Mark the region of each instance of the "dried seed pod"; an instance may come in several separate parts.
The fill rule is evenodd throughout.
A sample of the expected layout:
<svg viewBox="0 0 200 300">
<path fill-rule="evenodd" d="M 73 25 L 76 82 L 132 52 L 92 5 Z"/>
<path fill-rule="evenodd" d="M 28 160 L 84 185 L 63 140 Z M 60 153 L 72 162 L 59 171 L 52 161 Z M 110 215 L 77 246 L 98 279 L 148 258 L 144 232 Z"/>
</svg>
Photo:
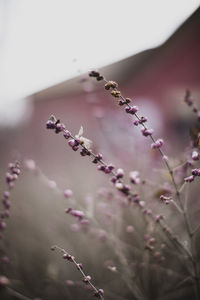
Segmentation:
<svg viewBox="0 0 200 300">
<path fill-rule="evenodd" d="M 120 91 L 116 90 L 112 90 L 111 93 L 112 96 L 116 98 L 120 98 L 121 94 Z"/>
<path fill-rule="evenodd" d="M 90 72 L 89 75 L 91 77 L 99 77 L 100 75 L 101 74 L 97 71 L 94 70 Z"/>
<path fill-rule="evenodd" d="M 96 80 L 99 81 L 104 80 L 104 77 L 100 75 L 101 76 L 96 77 Z"/>
<path fill-rule="evenodd" d="M 118 86 L 117 82 L 113 81 L 108 81 L 105 85 L 105 89 L 108 90 L 116 88 L 118 88 Z"/>
<path fill-rule="evenodd" d="M 128 104 L 132 101 L 131 100 L 130 98 L 126 98 L 125 100 L 126 104 Z"/>
</svg>

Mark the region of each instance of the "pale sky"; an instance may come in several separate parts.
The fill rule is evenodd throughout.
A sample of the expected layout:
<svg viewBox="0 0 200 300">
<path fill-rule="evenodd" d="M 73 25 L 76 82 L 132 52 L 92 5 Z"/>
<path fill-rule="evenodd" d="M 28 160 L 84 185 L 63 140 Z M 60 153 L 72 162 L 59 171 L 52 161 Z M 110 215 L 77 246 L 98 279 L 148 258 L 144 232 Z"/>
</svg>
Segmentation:
<svg viewBox="0 0 200 300">
<path fill-rule="evenodd" d="M 11 113 L 8 104 L 16 104 L 20 110 L 20 99 L 37 91 L 78 75 L 78 69 L 83 72 L 112 63 L 146 49 L 157 46 L 164 42 L 176 29 L 183 22 L 199 7 L 199 1 L 193 0 L 118 0 L 0 0 L 0 78 L 1 82 L 0 89 L 0 119 Z M 15 115 L 17 110 L 15 106 Z"/>
</svg>

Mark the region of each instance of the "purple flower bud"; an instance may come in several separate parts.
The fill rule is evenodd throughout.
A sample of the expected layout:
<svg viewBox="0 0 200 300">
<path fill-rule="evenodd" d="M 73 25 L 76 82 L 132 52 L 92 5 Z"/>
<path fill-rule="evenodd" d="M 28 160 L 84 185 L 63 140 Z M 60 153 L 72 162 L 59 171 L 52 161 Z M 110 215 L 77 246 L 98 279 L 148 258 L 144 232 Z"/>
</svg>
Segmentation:
<svg viewBox="0 0 200 300">
<path fill-rule="evenodd" d="M 72 208 L 70 207 L 64 211 L 67 213 L 70 213 L 72 210 Z"/>
<path fill-rule="evenodd" d="M 0 230 L 4 230 L 6 227 L 6 223 L 4 221 L 0 220 Z"/>
<path fill-rule="evenodd" d="M 18 168 L 13 168 L 12 170 L 12 174 L 20 175 L 20 169 Z"/>
<path fill-rule="evenodd" d="M 80 225 L 75 223 L 73 225 L 72 223 L 70 227 L 73 232 L 78 232 L 80 229 Z"/>
<path fill-rule="evenodd" d="M 83 148 L 80 152 L 80 155 L 83 156 L 87 156 L 89 151 L 88 150 Z"/>
<path fill-rule="evenodd" d="M 55 133 L 57 134 L 65 130 L 65 125 L 61 123 L 57 123 L 59 124 L 56 124 Z"/>
<path fill-rule="evenodd" d="M 88 275 L 83 278 L 83 282 L 87 284 L 91 279 L 91 277 L 92 276 Z"/>
<path fill-rule="evenodd" d="M 135 184 L 139 184 L 140 182 L 139 172 L 137 171 L 133 171 L 129 173 L 131 183 Z"/>
<path fill-rule="evenodd" d="M 186 97 L 185 102 L 189 105 L 187 106 L 192 106 L 193 102 L 193 99 L 189 96 L 190 97 Z"/>
<path fill-rule="evenodd" d="M 158 222 L 164 218 L 163 215 L 158 215 L 155 217 L 155 221 Z"/>
<path fill-rule="evenodd" d="M 127 113 L 134 115 L 136 112 L 137 114 L 138 108 L 137 106 L 133 106 L 131 107 L 126 107 L 125 110 Z"/>
<path fill-rule="evenodd" d="M 197 113 L 198 111 L 197 107 L 193 106 L 193 109 L 192 109 L 194 113 Z"/>
<path fill-rule="evenodd" d="M 135 120 L 133 124 L 136 126 L 140 125 L 139 124 L 139 121 L 137 120 Z"/>
<path fill-rule="evenodd" d="M 190 182 L 194 181 L 195 176 L 193 175 L 186 177 L 184 179 L 185 182 Z"/>
<path fill-rule="evenodd" d="M 120 168 L 118 170 L 117 168 L 116 174 L 117 172 L 117 177 L 116 175 L 117 179 L 119 179 L 124 177 L 124 170 Z"/>
<path fill-rule="evenodd" d="M 83 268 L 83 267 L 82 263 L 78 263 L 77 266 L 77 268 L 82 270 Z"/>
<path fill-rule="evenodd" d="M 129 233 L 131 233 L 135 231 L 134 227 L 130 225 L 129 224 L 126 228 L 126 232 Z"/>
<path fill-rule="evenodd" d="M 138 194 L 134 194 L 134 200 L 133 198 L 134 203 L 139 203 L 140 199 L 140 196 Z"/>
<path fill-rule="evenodd" d="M 73 262 L 74 257 L 67 253 L 63 254 L 63 259 L 67 259 L 69 261 Z"/>
<path fill-rule="evenodd" d="M 33 171 L 36 169 L 36 165 L 35 161 L 31 159 L 27 159 L 27 161 L 26 159 L 24 163 L 25 165 L 25 166 L 28 170 Z"/>
<path fill-rule="evenodd" d="M 165 155 L 161 158 L 165 161 L 168 162 L 168 156 Z"/>
<path fill-rule="evenodd" d="M 84 215 L 85 216 L 84 212 L 83 212 L 79 210 L 74 210 L 72 209 L 69 213 L 73 216 L 78 218 L 79 220 L 83 219 Z"/>
<path fill-rule="evenodd" d="M 162 139 L 160 139 L 156 140 L 153 144 L 152 142 L 151 146 L 152 149 L 157 149 L 161 148 L 161 147 L 163 144 L 164 143 Z"/>
<path fill-rule="evenodd" d="M 192 175 L 196 176 L 200 176 L 200 169 L 192 169 Z"/>
<path fill-rule="evenodd" d="M 105 167 L 104 173 L 105 172 L 107 174 L 111 173 L 111 169 L 109 167 Z"/>
<path fill-rule="evenodd" d="M 90 223 L 88 219 L 82 219 L 81 221 L 80 219 L 80 224 L 83 225 L 89 225 Z"/>
<path fill-rule="evenodd" d="M 120 100 L 118 104 L 120 105 L 118 106 L 122 106 L 126 104 L 126 101 Z"/>
<path fill-rule="evenodd" d="M 11 190 L 14 186 L 14 182 L 9 182 L 8 185 L 8 186 Z"/>
<path fill-rule="evenodd" d="M 149 136 L 153 134 L 153 129 L 149 129 L 145 128 L 141 130 L 142 134 L 146 137 Z"/>
<path fill-rule="evenodd" d="M 18 179 L 18 175 L 17 174 L 13 174 L 12 176 L 13 180 L 14 181 Z"/>
<path fill-rule="evenodd" d="M 8 183 L 12 181 L 13 179 L 13 175 L 11 175 L 8 171 L 6 174 L 6 182 Z"/>
<path fill-rule="evenodd" d="M 73 151 L 76 151 L 80 148 L 78 146 L 74 146 L 72 147 Z"/>
<path fill-rule="evenodd" d="M 102 154 L 98 153 L 100 154 L 97 154 L 96 158 L 99 160 L 101 160 L 103 158 Z"/>
<path fill-rule="evenodd" d="M 147 118 L 143 116 L 139 118 L 141 119 L 138 121 L 140 125 L 141 124 L 142 124 L 146 122 L 147 120 Z"/>
<path fill-rule="evenodd" d="M 192 154 L 192 158 L 194 161 L 199 160 L 199 153 L 197 151 L 193 151 Z"/>
<path fill-rule="evenodd" d="M 111 182 L 115 184 L 117 182 L 117 178 L 114 176 L 111 178 Z"/>
<path fill-rule="evenodd" d="M 105 171 L 105 168 L 107 168 L 103 165 L 99 166 L 96 168 L 101 171 Z"/>
<path fill-rule="evenodd" d="M 81 142 L 82 141 L 78 138 L 76 138 L 75 141 L 75 146 L 79 146 Z"/>
<path fill-rule="evenodd" d="M 63 136 L 67 139 L 71 137 L 71 134 L 68 130 L 64 130 L 64 132 Z"/>
<path fill-rule="evenodd" d="M 123 184 L 121 182 L 117 182 L 115 185 L 115 186 L 118 190 L 122 190 L 123 188 Z"/>
<path fill-rule="evenodd" d="M 97 163 L 101 160 L 103 156 L 101 156 L 103 155 L 99 153 L 99 155 L 98 153 L 92 162 L 96 164 Z"/>
<path fill-rule="evenodd" d="M 112 171 L 115 167 L 111 164 L 107 166 L 109 167 L 108 168 Z"/>
<path fill-rule="evenodd" d="M 66 198 L 70 198 L 73 194 L 72 190 L 68 189 L 67 188 L 64 192 L 65 199 Z"/>
<path fill-rule="evenodd" d="M 72 139 L 68 141 L 69 146 L 74 147 L 76 144 L 74 139 Z"/>
<path fill-rule="evenodd" d="M 104 295 L 104 290 L 102 289 L 98 289 L 98 291 L 94 293 L 94 296 L 98 298 L 101 298 L 102 295 Z"/>
<path fill-rule="evenodd" d="M 48 120 L 46 123 L 46 128 L 49 129 L 55 129 L 56 125 L 55 122 L 51 121 L 53 120 Z"/>
<path fill-rule="evenodd" d="M 8 164 L 8 169 L 10 169 L 10 170 L 15 167 L 15 164 L 11 163 Z"/>
<path fill-rule="evenodd" d="M 9 191 L 6 191 L 4 192 L 4 196 L 7 200 L 10 196 L 10 192 Z"/>
<path fill-rule="evenodd" d="M 6 199 L 5 198 L 2 202 L 5 208 L 8 209 L 10 208 L 11 204 L 12 203 L 8 200 Z"/>
</svg>

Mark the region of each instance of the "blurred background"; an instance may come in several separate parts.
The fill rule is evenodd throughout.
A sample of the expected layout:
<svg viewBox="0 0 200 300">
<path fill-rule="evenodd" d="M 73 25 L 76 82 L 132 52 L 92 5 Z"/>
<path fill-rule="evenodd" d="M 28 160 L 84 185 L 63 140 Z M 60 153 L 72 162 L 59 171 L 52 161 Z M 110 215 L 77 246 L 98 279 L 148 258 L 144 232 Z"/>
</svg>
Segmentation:
<svg viewBox="0 0 200 300">
<path fill-rule="evenodd" d="M 125 168 L 128 172 L 139 168 L 144 175 L 147 167 L 151 165 L 151 160 L 146 158 L 146 154 L 154 156 L 149 149 L 149 144 L 133 126 L 131 121 L 104 89 L 103 85 L 88 77 L 89 70 L 98 69 L 107 79 L 117 81 L 124 96 L 133 99 L 134 103 L 139 106 L 141 115 L 147 116 L 157 138 L 162 137 L 171 141 L 164 148 L 171 154 L 179 153 L 189 143 L 188 125 L 192 124 L 193 115 L 183 101 L 186 88 L 190 89 L 193 97 L 200 108 L 200 16 L 199 1 L 157 1 L 89 1 L 67 0 L 50 1 L 0 0 L 0 166 L 0 185 L 2 194 L 5 188 L 4 177 L 8 162 L 15 160 L 26 161 L 31 160 L 33 168 L 28 168 L 24 163 L 22 175 L 13 192 L 12 216 L 7 225 L 7 251 L 15 267 L 15 274 L 11 266 L 9 271 L 15 286 L 31 297 L 36 296 L 46 299 L 64 299 L 68 289 L 55 296 L 59 287 L 59 281 L 76 276 L 65 269 L 54 254 L 48 252 L 52 244 L 59 243 L 87 262 L 90 256 L 89 270 L 94 265 L 99 269 L 110 256 L 110 250 L 102 251 L 102 246 L 87 250 L 88 240 L 83 238 L 79 232 L 73 233 L 72 220 L 64 214 L 64 209 L 70 205 L 81 205 L 93 218 L 97 209 L 95 202 L 103 185 L 112 189 L 103 174 L 96 172 L 94 165 L 90 164 L 87 157 L 83 159 L 69 148 L 64 139 L 46 130 L 45 124 L 51 114 L 60 119 L 73 134 L 77 134 L 82 125 L 84 129 L 84 136 L 93 141 L 94 150 L 103 153 L 106 161 Z M 73 193 L 72 202 L 62 196 L 65 189 L 71 189 Z M 100 286 L 104 270 L 95 273 L 96 280 Z M 48 283 L 52 280 L 56 283 L 56 290 Z M 108 285 L 109 277 L 105 276 L 103 284 Z M 97 253 L 101 253 L 97 264 L 95 257 Z M 114 299 L 111 292 L 109 299 Z M 26 277 L 31 272 L 33 276 Z"/>
</svg>

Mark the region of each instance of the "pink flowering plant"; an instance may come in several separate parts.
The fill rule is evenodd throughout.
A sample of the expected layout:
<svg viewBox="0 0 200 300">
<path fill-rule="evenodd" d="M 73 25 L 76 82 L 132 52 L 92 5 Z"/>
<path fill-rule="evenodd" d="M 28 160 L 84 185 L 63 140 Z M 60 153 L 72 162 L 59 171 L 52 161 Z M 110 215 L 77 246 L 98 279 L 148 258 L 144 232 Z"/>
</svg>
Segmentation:
<svg viewBox="0 0 200 300">
<path fill-rule="evenodd" d="M 140 109 L 130 98 L 126 98 L 119 89 L 117 82 L 107 80 L 97 71 L 90 71 L 89 76 L 104 85 L 104 89 L 114 98 L 124 114 L 131 118 L 132 130 L 140 130 L 144 144 L 150 142 L 150 151 L 151 155 L 145 154 L 145 161 L 142 155 L 142 148 L 130 159 L 130 163 L 124 167 L 124 161 L 117 158 L 118 164 L 107 162 L 106 154 L 96 151 L 98 142 L 85 137 L 82 125 L 77 135 L 56 116 L 52 115 L 46 123 L 46 128 L 58 135 L 62 135 L 71 150 L 88 160 L 105 178 L 105 186 L 98 189 L 94 197 L 89 196 L 85 197 L 85 202 L 74 200 L 74 191 L 69 188 L 63 190 L 43 173 L 32 160 L 24 160 L 24 169 L 39 177 L 42 183 L 49 187 L 53 194 L 59 197 L 64 197 L 67 202 L 62 212 L 67 219 L 69 236 L 67 240 L 58 238 L 54 240 L 50 237 L 48 242 L 53 253 L 49 254 L 48 260 L 41 258 L 40 263 L 44 267 L 39 276 L 48 278 L 49 284 L 54 291 L 50 293 L 45 292 L 43 281 L 36 293 L 34 289 L 25 290 L 30 296 L 24 296 L 24 288 L 20 289 L 10 279 L 6 270 L 1 269 L 0 284 L 2 293 L 21 299 L 33 299 L 34 295 L 40 295 L 42 299 L 90 299 L 94 297 L 99 299 L 122 300 L 134 299 L 138 300 L 149 299 L 200 299 L 199 229 L 200 229 L 198 200 L 200 168 L 199 163 L 200 134 L 199 125 L 192 129 L 191 139 L 180 159 L 169 159 L 166 153 L 167 143 L 148 126 L 148 118 L 140 114 Z M 5 230 L 10 204 L 10 191 L 20 172 L 19 163 L 9 166 L 10 173 L 5 176 L 8 188 L 4 193 L 2 202 L 4 208 L 1 213 L 0 226 L 1 231 Z M 198 124 L 200 112 L 196 106 L 188 90 L 184 99 L 186 104 L 191 108 Z M 82 179 L 86 184 L 88 179 L 86 175 Z M 78 164 L 78 159 L 74 158 L 74 165 Z M 126 144 L 122 144 L 121 148 L 126 148 Z M 58 232 L 63 231 L 60 226 Z"/>
</svg>

